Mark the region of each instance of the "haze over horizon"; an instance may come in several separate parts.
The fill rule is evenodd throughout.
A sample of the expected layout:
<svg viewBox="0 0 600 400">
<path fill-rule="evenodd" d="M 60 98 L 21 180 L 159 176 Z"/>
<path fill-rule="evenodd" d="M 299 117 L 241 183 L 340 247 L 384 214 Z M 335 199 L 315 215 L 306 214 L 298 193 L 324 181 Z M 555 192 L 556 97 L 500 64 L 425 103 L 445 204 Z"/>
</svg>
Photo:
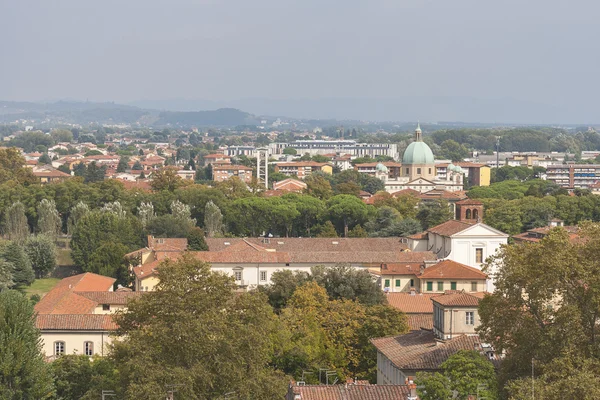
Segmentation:
<svg viewBox="0 0 600 400">
<path fill-rule="evenodd" d="M 531 0 L 527 2 L 512 0 L 491 3 L 472 0 L 442 1 L 342 0 L 290 2 L 278 0 L 202 0 L 81 2 L 76 0 L 11 2 L 0 0 L 2 15 L 0 50 L 5 60 L 0 66 L 0 100 L 39 101 L 66 99 L 106 101 L 183 110 L 232 106 L 257 114 L 284 115 L 292 117 L 389 120 L 445 120 L 550 123 L 598 122 L 595 93 L 600 89 L 595 67 L 600 57 L 596 41 L 595 20 L 600 11 L 600 3 L 589 1 Z"/>
</svg>

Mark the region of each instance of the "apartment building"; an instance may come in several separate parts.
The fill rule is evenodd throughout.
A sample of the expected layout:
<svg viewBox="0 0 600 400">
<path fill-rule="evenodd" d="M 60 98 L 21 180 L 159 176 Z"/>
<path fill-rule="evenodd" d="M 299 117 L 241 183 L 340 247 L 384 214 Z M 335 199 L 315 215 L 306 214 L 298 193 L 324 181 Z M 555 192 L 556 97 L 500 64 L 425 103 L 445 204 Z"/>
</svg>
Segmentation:
<svg viewBox="0 0 600 400">
<path fill-rule="evenodd" d="M 275 164 L 275 171 L 289 176 L 293 176 L 299 179 L 304 179 L 305 177 L 310 175 L 314 172 L 320 171 L 329 174 L 333 174 L 333 166 L 328 163 L 322 163 L 310 161 L 306 161 L 304 162 L 287 162 L 279 163 Z"/>
<path fill-rule="evenodd" d="M 591 189 L 596 183 L 600 181 L 600 164 L 561 164 L 559 165 L 552 165 L 548 166 L 546 171 L 547 179 L 566 189 L 571 190 L 578 188 L 581 189 Z"/>
</svg>

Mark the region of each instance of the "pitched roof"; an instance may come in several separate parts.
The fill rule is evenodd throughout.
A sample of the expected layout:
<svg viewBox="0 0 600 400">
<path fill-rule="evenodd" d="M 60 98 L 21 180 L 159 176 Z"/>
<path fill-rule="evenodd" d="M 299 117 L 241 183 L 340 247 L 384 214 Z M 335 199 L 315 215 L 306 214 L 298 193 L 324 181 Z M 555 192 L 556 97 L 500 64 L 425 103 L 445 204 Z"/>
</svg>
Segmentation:
<svg viewBox="0 0 600 400">
<path fill-rule="evenodd" d="M 103 292 L 99 292 L 95 291 L 93 292 L 77 292 L 77 295 L 81 296 L 94 302 L 98 304 L 125 305 L 131 299 L 136 298 L 148 292 L 119 291 Z"/>
<path fill-rule="evenodd" d="M 392 292 L 386 295 L 387 300 L 389 305 L 407 314 L 433 314 L 433 304 L 431 300 L 432 298 L 441 295 L 438 293 L 426 293 Z"/>
<path fill-rule="evenodd" d="M 35 311 L 40 314 L 73 314 L 91 312 L 96 304 L 91 300 L 77 295 L 76 292 L 80 291 L 84 292 L 89 291 L 104 291 L 108 292 L 115 282 L 115 279 L 91 273 L 84 273 L 63 279 L 35 305 Z"/>
<path fill-rule="evenodd" d="M 410 393 L 409 385 L 375 385 L 349 384 L 347 385 L 311 385 L 293 386 L 290 390 L 295 394 L 299 394 L 302 400 L 404 400 Z"/>
<path fill-rule="evenodd" d="M 260 238 L 205 238 L 210 251 L 219 251 L 233 248 L 236 243 L 243 241 L 255 244 L 264 248 L 279 251 L 283 251 L 291 253 L 296 252 L 328 252 L 333 251 L 342 252 L 349 251 L 353 252 L 358 250 L 376 252 L 380 251 L 391 252 L 400 252 L 407 249 L 406 244 L 402 243 L 400 238 L 296 238 Z"/>
<path fill-rule="evenodd" d="M 481 298 L 472 294 L 461 291 L 462 292 L 447 293 L 437 296 L 432 299 L 433 301 L 445 306 L 462 307 L 477 307 Z"/>
<path fill-rule="evenodd" d="M 483 203 L 477 200 L 471 199 L 466 199 L 456 202 L 456 204 L 461 205 L 483 205 Z"/>
<path fill-rule="evenodd" d="M 410 331 L 417 331 L 422 329 L 431 330 L 433 329 L 433 314 L 406 314 L 407 321 Z"/>
<path fill-rule="evenodd" d="M 246 171 L 250 171 L 253 169 L 252 168 L 242 165 L 213 165 L 213 171 L 224 170 L 231 170 L 238 171 L 242 170 Z"/>
<path fill-rule="evenodd" d="M 423 200 L 431 199 L 435 199 L 458 200 L 464 199 L 467 197 L 464 191 L 456 191 L 452 192 L 440 189 L 434 189 L 427 192 L 420 193 L 418 197 Z"/>
<path fill-rule="evenodd" d="M 117 326 L 112 317 L 112 315 L 104 314 L 81 314 L 71 315 L 54 314 L 50 315 L 37 315 L 35 323 L 36 327 L 41 330 L 55 330 L 59 331 L 68 330 L 80 330 L 103 331 L 109 331 L 116 330 Z"/>
<path fill-rule="evenodd" d="M 407 334 L 398 336 L 373 339 L 371 341 L 378 351 L 387 357 L 398 369 L 415 370 L 438 370 L 441 364 L 454 354 L 461 350 L 473 350 L 479 348 L 481 343 L 478 336 L 471 336 L 463 335 L 444 341 L 439 341 L 435 339 L 433 332 L 424 330 L 419 331 L 413 331 Z"/>
<path fill-rule="evenodd" d="M 427 268 L 426 268 L 420 276 L 420 278 L 431 279 L 468 279 L 483 280 L 487 279 L 487 275 L 482 272 L 478 269 L 450 260 L 444 260 Z"/>
<path fill-rule="evenodd" d="M 322 167 L 327 165 L 331 165 L 332 164 L 310 161 L 302 161 L 298 162 L 286 162 L 276 163 L 275 166 L 278 167 Z"/>
<path fill-rule="evenodd" d="M 458 233 L 463 231 L 472 226 L 472 224 L 466 222 L 455 220 L 450 220 L 431 228 L 426 231 L 430 232 L 444 236 L 451 236 Z"/>
</svg>

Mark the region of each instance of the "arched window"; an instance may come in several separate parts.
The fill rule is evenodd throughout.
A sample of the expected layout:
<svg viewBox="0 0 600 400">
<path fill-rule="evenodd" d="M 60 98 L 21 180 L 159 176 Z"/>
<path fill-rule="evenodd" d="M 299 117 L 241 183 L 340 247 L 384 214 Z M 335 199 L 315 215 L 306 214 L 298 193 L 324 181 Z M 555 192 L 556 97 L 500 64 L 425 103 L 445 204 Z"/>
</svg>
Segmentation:
<svg viewBox="0 0 600 400">
<path fill-rule="evenodd" d="M 63 355 L 65 352 L 65 342 L 63 341 L 58 341 L 54 342 L 54 355 L 57 356 Z"/>
<path fill-rule="evenodd" d="M 94 352 L 93 351 L 93 342 L 89 341 L 85 341 L 84 344 L 84 354 L 87 356 L 93 356 Z"/>
<path fill-rule="evenodd" d="M 478 219 L 478 211 L 479 210 L 475 209 L 473 211 L 473 219 Z"/>
<path fill-rule="evenodd" d="M 469 209 L 467 209 L 465 214 L 465 218 L 467 219 L 471 219 L 471 210 Z"/>
</svg>

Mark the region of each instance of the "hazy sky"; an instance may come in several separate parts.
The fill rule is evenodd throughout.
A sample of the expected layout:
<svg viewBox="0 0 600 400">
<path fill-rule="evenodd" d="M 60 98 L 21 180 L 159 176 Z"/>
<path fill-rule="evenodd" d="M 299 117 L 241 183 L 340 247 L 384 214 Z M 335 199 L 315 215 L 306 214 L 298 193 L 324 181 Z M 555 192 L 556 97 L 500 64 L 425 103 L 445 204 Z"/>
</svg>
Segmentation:
<svg viewBox="0 0 600 400">
<path fill-rule="evenodd" d="M 480 99 L 510 99 L 572 109 L 572 115 L 599 121 L 595 116 L 600 50 L 598 21 L 600 2 L 592 0 L 171 0 L 0 0 L 0 100 L 33 100 L 70 99 L 126 102 L 151 99 L 202 99 L 224 102 L 247 98 L 282 99 L 314 99 L 337 98 L 386 99 L 400 97 L 466 97 Z"/>
</svg>

